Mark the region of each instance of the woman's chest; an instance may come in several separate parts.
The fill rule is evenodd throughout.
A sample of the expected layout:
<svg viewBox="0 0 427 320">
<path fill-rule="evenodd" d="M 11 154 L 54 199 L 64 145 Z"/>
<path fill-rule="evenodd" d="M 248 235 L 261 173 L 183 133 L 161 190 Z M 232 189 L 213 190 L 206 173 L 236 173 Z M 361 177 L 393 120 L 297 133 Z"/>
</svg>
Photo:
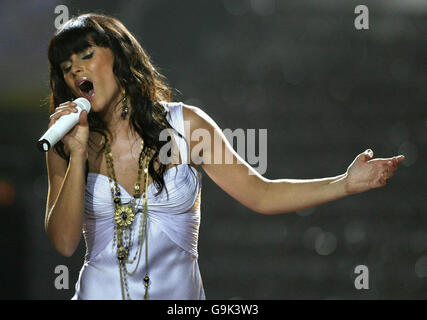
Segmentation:
<svg viewBox="0 0 427 320">
<path fill-rule="evenodd" d="M 150 174 L 144 172 L 144 168 L 147 168 L 149 162 L 151 157 L 141 156 L 142 146 L 142 139 L 138 138 L 132 142 L 126 139 L 118 139 L 110 145 L 110 151 L 102 145 L 98 143 L 99 148 L 88 148 L 88 154 L 89 172 L 102 175 L 110 178 L 125 189 L 127 193 L 132 195 L 137 194 L 140 196 L 144 191 L 145 184 L 152 185 L 153 179 Z M 165 172 L 180 163 L 181 159 L 176 145 L 173 140 L 172 145 L 173 152 L 178 155 L 176 159 L 173 163 L 165 163 Z M 155 171 L 158 172 L 161 164 L 157 156 L 152 162 Z M 136 184 L 140 186 L 139 191 L 135 188 Z"/>
</svg>

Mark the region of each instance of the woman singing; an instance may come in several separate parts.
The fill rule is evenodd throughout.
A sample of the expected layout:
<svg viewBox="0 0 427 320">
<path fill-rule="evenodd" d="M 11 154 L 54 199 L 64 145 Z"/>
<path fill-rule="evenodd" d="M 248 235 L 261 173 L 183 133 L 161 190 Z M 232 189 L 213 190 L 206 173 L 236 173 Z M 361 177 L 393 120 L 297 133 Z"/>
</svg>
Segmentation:
<svg viewBox="0 0 427 320">
<path fill-rule="evenodd" d="M 198 166 L 202 167 L 210 178 L 226 192 L 249 209 L 265 215 L 292 212 L 315 206 L 353 194 L 384 186 L 405 156 L 373 159 L 373 152 L 369 149 L 358 155 L 343 174 L 328 178 L 307 180 L 287 179 L 268 180 L 259 174 L 236 153 L 216 123 L 199 108 L 172 101 L 172 92 L 163 76 L 158 72 L 137 40 L 118 19 L 100 14 L 84 14 L 70 20 L 54 35 L 49 44 L 48 55 L 50 66 L 50 128 L 61 116 L 77 111 L 74 98 L 85 97 L 91 102 L 91 112 L 82 111 L 78 123 L 46 156 L 49 184 L 45 222 L 46 231 L 55 248 L 64 256 L 71 257 L 78 246 L 83 229 L 87 250 L 73 299 L 206 299 L 199 269 L 197 246 L 200 221 L 201 177 Z M 195 130 L 202 130 L 210 138 L 194 141 L 190 138 Z M 233 159 L 232 165 L 223 159 Z M 219 140 L 220 148 L 213 147 Z"/>
</svg>

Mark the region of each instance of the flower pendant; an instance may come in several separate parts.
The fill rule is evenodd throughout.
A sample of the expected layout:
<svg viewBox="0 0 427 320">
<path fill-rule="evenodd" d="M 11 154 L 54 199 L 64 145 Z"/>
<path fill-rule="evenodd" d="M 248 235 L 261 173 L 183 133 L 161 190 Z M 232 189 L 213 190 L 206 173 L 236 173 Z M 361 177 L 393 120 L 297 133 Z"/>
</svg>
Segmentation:
<svg viewBox="0 0 427 320">
<path fill-rule="evenodd" d="M 127 206 L 117 206 L 116 210 L 115 211 L 115 221 L 117 225 L 121 227 L 125 227 L 130 226 L 133 222 L 135 215 L 133 209 Z"/>
</svg>

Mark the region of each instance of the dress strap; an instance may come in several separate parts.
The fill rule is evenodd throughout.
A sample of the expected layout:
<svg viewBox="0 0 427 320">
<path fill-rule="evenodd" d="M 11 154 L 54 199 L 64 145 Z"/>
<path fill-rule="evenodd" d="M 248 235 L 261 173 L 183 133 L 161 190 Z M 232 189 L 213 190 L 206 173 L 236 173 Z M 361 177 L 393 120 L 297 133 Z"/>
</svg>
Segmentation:
<svg viewBox="0 0 427 320">
<path fill-rule="evenodd" d="M 183 164 L 189 164 L 188 157 L 188 152 L 189 148 L 187 139 L 186 139 L 184 119 L 183 116 L 183 107 L 181 102 L 173 102 L 169 103 L 161 101 L 161 104 L 165 106 L 166 103 L 165 109 L 167 110 L 166 118 L 171 126 L 177 131 L 173 132 L 175 140 L 177 144 Z"/>
</svg>

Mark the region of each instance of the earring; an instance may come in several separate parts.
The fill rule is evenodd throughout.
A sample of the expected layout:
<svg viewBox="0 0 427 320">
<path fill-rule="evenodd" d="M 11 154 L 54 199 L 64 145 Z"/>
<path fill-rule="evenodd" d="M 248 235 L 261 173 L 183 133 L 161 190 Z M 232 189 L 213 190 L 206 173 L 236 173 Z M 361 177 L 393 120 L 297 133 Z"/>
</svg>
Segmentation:
<svg viewBox="0 0 427 320">
<path fill-rule="evenodd" d="M 126 117 L 129 111 L 127 104 L 127 96 L 125 91 L 123 88 L 122 94 L 123 92 L 123 96 L 122 103 L 123 103 L 122 108 L 121 118 L 124 119 L 126 119 Z"/>
</svg>

